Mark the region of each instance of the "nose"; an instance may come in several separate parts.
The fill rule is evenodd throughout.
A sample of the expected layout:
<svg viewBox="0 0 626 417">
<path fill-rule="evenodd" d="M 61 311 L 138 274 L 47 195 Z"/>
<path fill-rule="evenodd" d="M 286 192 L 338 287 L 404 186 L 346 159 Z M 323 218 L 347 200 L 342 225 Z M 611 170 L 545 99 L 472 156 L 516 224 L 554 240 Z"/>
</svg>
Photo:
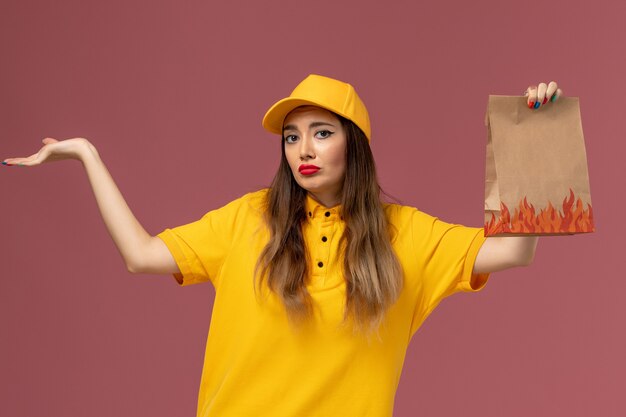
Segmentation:
<svg viewBox="0 0 626 417">
<path fill-rule="evenodd" d="M 300 146 L 299 150 L 300 154 L 300 159 L 303 160 L 311 159 L 315 158 L 315 155 L 313 147 L 313 141 L 311 137 L 303 137 L 301 141 L 300 142 Z"/>
</svg>

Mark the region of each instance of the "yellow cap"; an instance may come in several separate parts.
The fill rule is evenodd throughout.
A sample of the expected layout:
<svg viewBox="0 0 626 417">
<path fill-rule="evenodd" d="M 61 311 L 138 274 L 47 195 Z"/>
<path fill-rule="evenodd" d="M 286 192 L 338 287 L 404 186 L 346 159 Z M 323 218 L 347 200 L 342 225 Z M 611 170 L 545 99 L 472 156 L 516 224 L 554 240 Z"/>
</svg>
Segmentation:
<svg viewBox="0 0 626 417">
<path fill-rule="evenodd" d="M 265 129 L 272 133 L 282 135 L 283 123 L 287 114 L 297 107 L 305 105 L 312 105 L 324 108 L 342 116 L 354 122 L 365 134 L 367 138 L 371 141 L 371 130 L 369 116 L 365 106 L 351 85 L 337 80 L 319 75 L 311 74 L 300 83 L 293 91 L 290 96 L 277 102 L 268 110 L 263 119 L 262 124 Z"/>
</svg>

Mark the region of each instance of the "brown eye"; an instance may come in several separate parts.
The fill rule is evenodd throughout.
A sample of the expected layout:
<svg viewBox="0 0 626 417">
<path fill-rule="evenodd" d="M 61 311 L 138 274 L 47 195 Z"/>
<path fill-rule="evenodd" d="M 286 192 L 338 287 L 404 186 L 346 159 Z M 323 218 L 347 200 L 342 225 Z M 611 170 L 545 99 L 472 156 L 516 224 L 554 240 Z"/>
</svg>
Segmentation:
<svg viewBox="0 0 626 417">
<path fill-rule="evenodd" d="M 291 144 L 289 143 L 293 143 L 297 140 L 297 136 L 295 135 L 286 135 L 284 139 L 286 143 Z"/>
<path fill-rule="evenodd" d="M 327 130 L 323 130 L 316 133 L 316 137 L 323 139 L 330 137 L 334 132 L 332 132 Z"/>
</svg>

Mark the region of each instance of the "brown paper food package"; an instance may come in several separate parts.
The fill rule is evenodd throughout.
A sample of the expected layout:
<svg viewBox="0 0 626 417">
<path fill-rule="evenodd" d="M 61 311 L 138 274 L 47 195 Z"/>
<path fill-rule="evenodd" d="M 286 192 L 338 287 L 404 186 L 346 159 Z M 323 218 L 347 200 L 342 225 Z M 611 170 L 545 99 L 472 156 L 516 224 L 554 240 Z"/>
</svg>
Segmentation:
<svg viewBox="0 0 626 417">
<path fill-rule="evenodd" d="M 485 236 L 505 236 L 522 235 L 527 236 L 570 235 L 595 231 L 590 192 L 587 162 L 578 97 L 561 97 L 556 101 L 547 103 L 538 109 L 530 109 L 524 96 L 489 95 L 485 122 L 488 132 L 485 185 Z"/>
</svg>

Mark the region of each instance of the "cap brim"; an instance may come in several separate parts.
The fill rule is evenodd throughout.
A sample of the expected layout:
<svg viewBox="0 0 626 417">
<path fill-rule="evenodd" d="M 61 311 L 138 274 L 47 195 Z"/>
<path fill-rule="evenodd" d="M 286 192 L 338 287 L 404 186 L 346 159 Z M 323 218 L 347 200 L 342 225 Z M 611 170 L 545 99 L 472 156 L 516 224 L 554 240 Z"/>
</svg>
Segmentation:
<svg viewBox="0 0 626 417">
<path fill-rule="evenodd" d="M 288 97 L 275 103 L 266 113 L 262 122 L 262 126 L 268 131 L 282 136 L 283 123 L 285 118 L 291 111 L 300 106 L 311 105 L 327 109 L 327 107 L 319 103 L 313 101 L 291 97 Z"/>
</svg>

